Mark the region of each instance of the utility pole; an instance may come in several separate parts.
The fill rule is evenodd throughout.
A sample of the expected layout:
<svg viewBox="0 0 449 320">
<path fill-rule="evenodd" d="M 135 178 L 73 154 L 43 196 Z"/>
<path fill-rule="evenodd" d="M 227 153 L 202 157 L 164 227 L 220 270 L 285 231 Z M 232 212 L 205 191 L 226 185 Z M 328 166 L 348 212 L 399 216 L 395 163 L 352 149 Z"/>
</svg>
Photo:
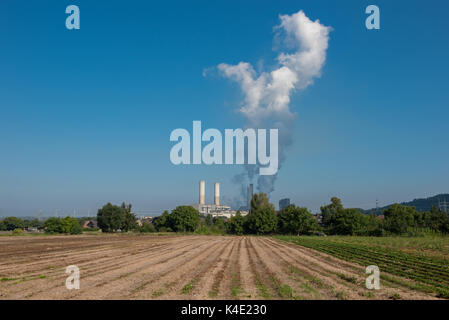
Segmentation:
<svg viewBox="0 0 449 320">
<path fill-rule="evenodd" d="M 439 198 L 438 202 L 438 206 L 441 211 L 445 213 L 448 213 L 449 203 L 449 202 L 445 201 L 447 200 L 445 198 L 442 202 Z"/>
</svg>

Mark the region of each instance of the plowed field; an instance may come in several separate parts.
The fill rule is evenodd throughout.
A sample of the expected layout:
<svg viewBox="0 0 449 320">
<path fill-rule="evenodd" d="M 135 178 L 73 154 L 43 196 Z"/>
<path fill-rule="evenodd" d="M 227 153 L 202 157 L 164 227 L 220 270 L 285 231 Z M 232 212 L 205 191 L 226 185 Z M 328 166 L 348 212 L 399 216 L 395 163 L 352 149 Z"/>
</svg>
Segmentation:
<svg viewBox="0 0 449 320">
<path fill-rule="evenodd" d="M 54 236 L 0 237 L 0 299 L 391 299 L 435 299 L 434 295 L 413 291 L 410 280 L 391 275 L 396 281 L 391 283 L 382 281 L 380 290 L 369 290 L 365 288 L 365 266 L 347 262 L 315 250 L 267 237 L 127 235 L 109 235 Z M 68 265 L 79 266 L 81 279 L 79 290 L 68 290 L 65 286 L 66 275 L 65 270 Z"/>
</svg>

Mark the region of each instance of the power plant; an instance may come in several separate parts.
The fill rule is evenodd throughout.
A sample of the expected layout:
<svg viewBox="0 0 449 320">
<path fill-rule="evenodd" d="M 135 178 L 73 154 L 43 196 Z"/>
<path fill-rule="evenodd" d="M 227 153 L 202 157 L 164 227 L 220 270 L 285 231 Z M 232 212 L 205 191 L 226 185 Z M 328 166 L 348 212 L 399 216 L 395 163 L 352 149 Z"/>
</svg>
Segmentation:
<svg viewBox="0 0 449 320">
<path fill-rule="evenodd" d="M 214 186 L 214 204 L 206 204 L 206 184 L 204 180 L 199 181 L 199 203 L 191 205 L 197 210 L 198 210 L 201 215 L 206 216 L 209 214 L 215 217 L 224 217 L 229 218 L 236 214 L 236 211 L 231 209 L 231 207 L 224 205 L 220 205 L 220 183 L 215 181 Z M 242 215 L 248 214 L 248 211 L 240 211 Z"/>
</svg>

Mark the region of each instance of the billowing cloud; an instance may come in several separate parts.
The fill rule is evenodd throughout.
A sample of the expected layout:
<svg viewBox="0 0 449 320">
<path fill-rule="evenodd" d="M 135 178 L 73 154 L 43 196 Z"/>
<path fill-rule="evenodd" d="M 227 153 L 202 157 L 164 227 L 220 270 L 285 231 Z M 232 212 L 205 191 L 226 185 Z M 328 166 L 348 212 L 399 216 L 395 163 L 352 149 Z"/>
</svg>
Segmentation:
<svg viewBox="0 0 449 320">
<path fill-rule="evenodd" d="M 274 28 L 287 44 L 293 45 L 296 51 L 292 53 L 280 53 L 277 57 L 279 67 L 271 72 L 263 72 L 258 75 L 251 64 L 246 62 L 241 62 L 236 65 L 231 65 L 224 63 L 219 64 L 218 68 L 224 76 L 238 82 L 244 94 L 245 98 L 243 105 L 240 110 L 250 121 L 254 123 L 277 114 L 285 116 L 291 113 L 289 106 L 291 93 L 296 90 L 303 89 L 313 83 L 314 78 L 319 77 L 326 58 L 326 51 L 328 47 L 329 35 L 331 28 L 320 24 L 319 20 L 311 21 L 302 11 L 291 15 L 280 15 L 281 24 Z"/>
<path fill-rule="evenodd" d="M 222 63 L 217 66 L 223 76 L 237 82 L 245 96 L 240 111 L 248 120 L 248 126 L 255 126 L 279 129 L 279 151 L 280 167 L 286 158 L 285 150 L 292 142 L 293 121 L 295 117 L 290 108 L 290 100 L 293 92 L 304 89 L 313 83 L 314 79 L 321 76 L 321 72 L 326 60 L 326 56 L 331 28 L 323 25 L 319 20 L 311 21 L 302 10 L 291 15 L 280 15 L 280 24 L 274 28 L 276 32 L 276 38 L 280 40 L 282 46 L 294 52 L 281 52 L 276 59 L 277 66 L 274 70 L 257 73 L 249 62 L 240 62 L 235 65 Z M 273 191 L 276 176 L 258 176 L 258 190 L 269 193 Z M 254 166 L 246 165 L 247 180 L 251 181 L 254 174 Z"/>
</svg>

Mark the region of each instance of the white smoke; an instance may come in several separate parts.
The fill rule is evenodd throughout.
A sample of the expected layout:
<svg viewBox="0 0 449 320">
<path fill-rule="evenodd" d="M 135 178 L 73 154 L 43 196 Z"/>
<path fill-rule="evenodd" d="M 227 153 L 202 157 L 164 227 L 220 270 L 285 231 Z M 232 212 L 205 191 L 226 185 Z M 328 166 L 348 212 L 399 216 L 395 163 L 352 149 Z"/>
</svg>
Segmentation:
<svg viewBox="0 0 449 320">
<path fill-rule="evenodd" d="M 231 65 L 224 63 L 219 64 L 218 68 L 224 77 L 229 78 L 239 83 L 244 95 L 244 101 L 239 111 L 248 119 L 248 127 L 279 128 L 279 169 L 286 157 L 285 150 L 292 142 L 292 133 L 295 114 L 290 111 L 290 98 L 293 92 L 304 89 L 314 82 L 314 78 L 320 77 L 322 68 L 325 62 L 331 28 L 320 24 L 319 20 L 311 21 L 302 10 L 291 15 L 280 15 L 281 24 L 275 27 L 276 38 L 280 40 L 285 47 L 290 47 L 297 51 L 290 53 L 282 52 L 276 57 L 278 68 L 268 72 L 263 72 L 258 75 L 251 64 L 246 62 L 241 62 L 236 65 Z M 259 191 L 270 193 L 274 190 L 276 176 L 259 176 L 257 186 Z M 246 166 L 248 180 L 251 181 L 255 171 L 253 165 Z"/>
</svg>

